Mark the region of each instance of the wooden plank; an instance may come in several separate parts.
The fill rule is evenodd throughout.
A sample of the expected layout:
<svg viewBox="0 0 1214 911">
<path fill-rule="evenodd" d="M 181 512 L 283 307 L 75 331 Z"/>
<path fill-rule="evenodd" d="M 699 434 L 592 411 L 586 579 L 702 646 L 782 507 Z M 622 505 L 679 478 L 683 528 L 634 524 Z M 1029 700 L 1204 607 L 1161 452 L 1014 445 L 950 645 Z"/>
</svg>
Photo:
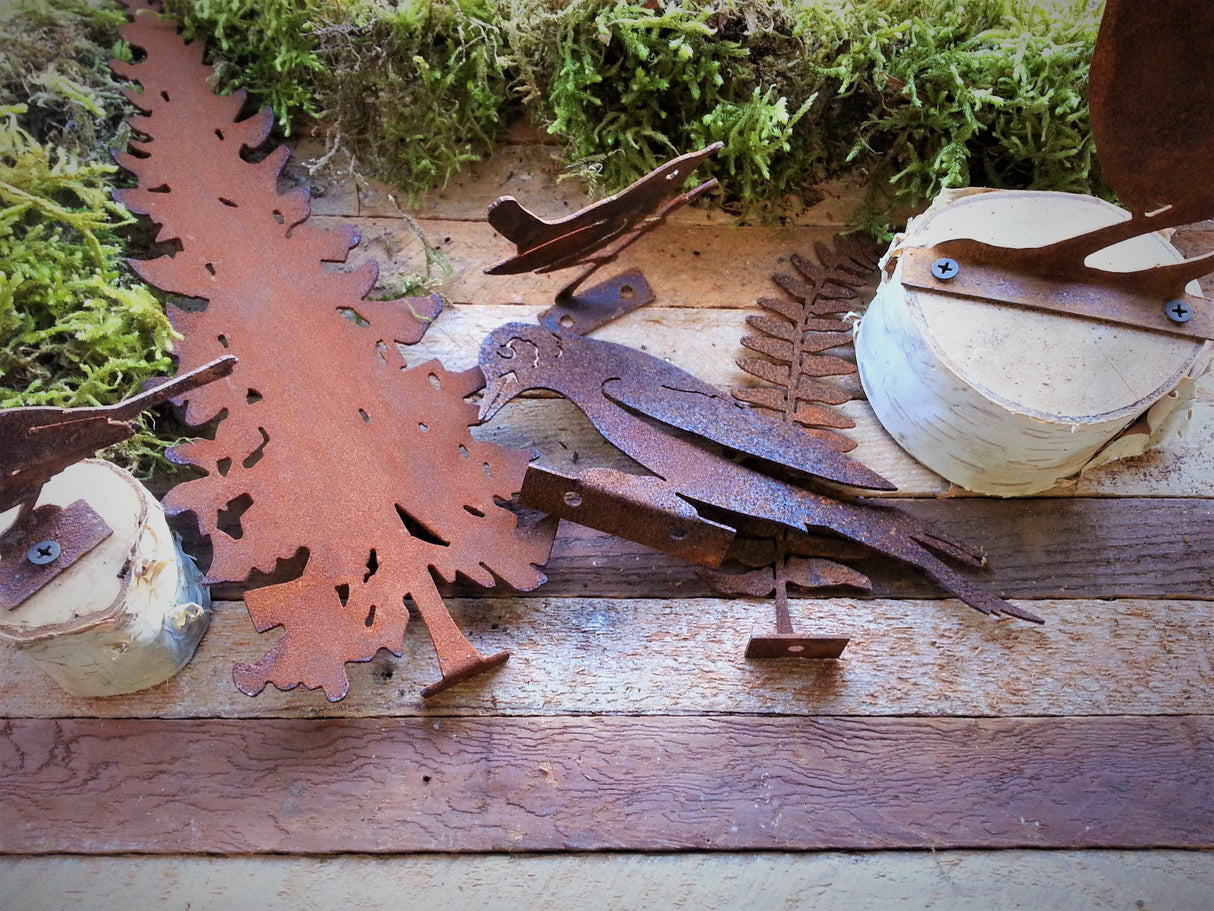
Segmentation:
<svg viewBox="0 0 1214 911">
<path fill-rule="evenodd" d="M 347 699 L 330 704 L 320 691 L 268 689 L 255 698 L 244 697 L 231 683 L 233 663 L 255 661 L 279 634 L 257 635 L 240 603 L 222 603 L 192 662 L 167 683 L 142 693 L 104 699 L 74 698 L 57 687 L 34 662 L 15 650 L 0 650 L 0 713 L 7 717 L 336 717 L 552 715 L 571 713 L 696 714 L 1001 716 L 1214 714 L 1214 693 L 1208 685 L 1214 648 L 1214 610 L 1207 602 L 1031 602 L 1048 621 L 1044 626 L 986 618 L 956 602 L 806 600 L 791 605 L 796 628 L 821 635 L 850 635 L 852 640 L 840 661 L 748 661 L 742 656 L 749 635 L 768 633 L 775 622 L 771 606 L 746 600 L 491 599 L 449 601 L 454 617 L 476 645 L 489 652 L 508 648 L 513 656 L 502 668 L 424 701 L 418 691 L 437 677 L 437 665 L 423 625 L 413 622 L 405 632 L 400 659 L 383 652 L 370 662 L 347 665 L 352 684 Z"/>
<path fill-rule="evenodd" d="M 604 267 L 589 284 L 606 279 L 631 267 L 643 270 L 661 307 L 750 307 L 758 297 L 778 293 L 770 277 L 776 271 L 791 271 L 786 259 L 794 252 L 812 256 L 815 241 L 830 243 L 838 229 L 800 226 L 769 228 L 748 226 L 679 224 L 663 227 L 659 243 L 642 241 L 627 250 L 617 262 Z M 482 221 L 433 220 L 418 223 L 428 243 L 442 252 L 451 271 L 439 289 L 443 296 L 457 303 L 523 303 L 543 308 L 551 305 L 559 290 L 579 275 L 577 268 L 544 275 L 530 274 L 498 276 L 484 274 L 484 268 L 515 254 L 515 247 Z M 382 280 L 425 273 L 424 248 L 413 225 L 402 219 L 370 218 L 349 219 L 317 215 L 310 222 L 322 228 L 354 223 L 364 240 L 350 255 L 349 263 L 355 267 L 371 257 L 379 261 Z"/>
<path fill-rule="evenodd" d="M 976 583 L 1003 597 L 1015 599 L 1175 599 L 1214 600 L 1214 578 L 1209 571 L 1214 543 L 1214 500 L 1157 498 L 1073 498 L 1003 500 L 980 498 L 922 499 L 895 498 L 890 501 L 956 538 L 984 549 L 989 565 L 969 573 Z M 549 582 L 525 596 L 548 598 L 585 596 L 627 598 L 712 598 L 720 596 L 696 565 L 635 543 L 568 522 L 562 522 L 546 569 Z M 848 561 L 873 581 L 872 598 L 942 598 L 946 594 L 914 568 L 881 555 Z M 503 595 L 468 582 L 444 587 L 444 595 L 465 597 Z M 197 530 L 182 522 L 191 553 L 208 566 L 210 546 L 197 538 Z M 216 597 L 240 598 L 243 585 L 216 586 Z M 579 464 L 594 464 L 600 453 L 580 452 Z M 810 597 L 823 594 L 810 591 L 797 594 Z"/>
<path fill-rule="evenodd" d="M 1214 847 L 1213 717 L 1014 719 L 641 718 L 602 716 L 553 718 L 344 719 L 316 721 L 15 720 L 0 725 L 0 805 L 3 809 L 0 850 L 5 853 L 164 853 L 632 850 L 732 850 Z"/>
<path fill-rule="evenodd" d="M 301 908 L 441 907 L 445 911 L 482 911 L 486 908 L 605 911 L 623 908 L 795 908 L 808 906 L 869 909 L 937 908 L 974 909 L 996 904 L 1005 911 L 1089 911 L 1093 908 L 1196 909 L 1207 907 L 1214 875 L 1214 854 L 1178 851 L 1085 851 L 936 852 L 700 854 L 447 855 L 299 857 L 12 857 L 0 859 L 0 906 L 23 911 L 111 911 L 115 908 L 189 908 L 193 911 L 297 911 Z"/>
</svg>

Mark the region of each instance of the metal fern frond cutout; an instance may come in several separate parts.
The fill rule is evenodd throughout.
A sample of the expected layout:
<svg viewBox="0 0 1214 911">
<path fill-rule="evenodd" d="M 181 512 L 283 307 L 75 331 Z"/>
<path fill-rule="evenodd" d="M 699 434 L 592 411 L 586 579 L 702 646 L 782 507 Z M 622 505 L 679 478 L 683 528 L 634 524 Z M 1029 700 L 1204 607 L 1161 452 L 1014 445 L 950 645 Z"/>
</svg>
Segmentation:
<svg viewBox="0 0 1214 911">
<path fill-rule="evenodd" d="M 858 296 L 857 290 L 873 281 L 878 255 L 877 245 L 863 239 L 838 235 L 833 250 L 822 242 L 815 245 L 818 263 L 797 253 L 789 257 L 798 274 L 775 274 L 772 279 L 788 296 L 760 298 L 756 303 L 767 313 L 749 315 L 747 325 L 760 334 L 743 337 L 742 346 L 763 356 L 738 358 L 737 366 L 766 385 L 739 387 L 732 392 L 735 397 L 785 421 L 802 425 L 808 433 L 845 452 L 855 448 L 856 442 L 838 431 L 854 428 L 854 422 L 833 407 L 859 397 L 858 388 L 830 382 L 828 378 L 855 375 L 855 362 L 825 352 L 852 343 L 851 326 L 838 316 L 847 311 Z"/>
</svg>

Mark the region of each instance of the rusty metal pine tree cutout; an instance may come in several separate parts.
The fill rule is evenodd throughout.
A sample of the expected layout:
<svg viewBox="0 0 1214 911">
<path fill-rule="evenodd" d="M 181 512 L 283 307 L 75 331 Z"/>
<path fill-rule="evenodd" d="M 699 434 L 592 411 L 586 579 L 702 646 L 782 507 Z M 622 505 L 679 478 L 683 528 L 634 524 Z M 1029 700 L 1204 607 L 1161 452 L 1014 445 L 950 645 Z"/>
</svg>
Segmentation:
<svg viewBox="0 0 1214 911">
<path fill-rule="evenodd" d="M 762 335 L 743 337 L 742 345 L 765 356 L 738 358 L 738 367 L 771 385 L 736 388 L 733 395 L 778 420 L 803 426 L 807 433 L 845 453 L 854 449 L 856 442 L 838 431 L 853 428 L 855 423 L 833 407 L 856 397 L 851 391 L 822 378 L 855 375 L 855 362 L 822 353 L 852 342 L 851 326 L 836 316 L 858 296 L 856 289 L 870 282 L 877 267 L 877 246 L 862 239 L 840 235 L 835 238 L 835 250 L 822 243 L 815 244 L 817 263 L 797 253 L 789 258 L 799 275 L 777 274 L 772 278 L 789 296 L 756 301 L 769 315 L 749 315 L 747 324 Z M 701 569 L 698 574 L 716 590 L 729 595 L 775 596 L 775 632 L 751 636 L 746 649 L 747 658 L 835 658 L 841 654 L 849 639 L 839 636 L 802 636 L 794 633 L 788 601 L 789 585 L 805 589 L 843 587 L 871 590 L 869 578 L 836 560 L 866 556 L 862 549 L 840 547 L 841 543 L 784 529 L 773 529 L 766 538 L 739 538 L 729 555 L 730 562 L 741 565 L 743 570 Z"/>
<path fill-rule="evenodd" d="M 776 274 L 773 279 L 789 297 L 763 297 L 756 302 L 768 313 L 748 315 L 747 324 L 761 334 L 743 337 L 741 345 L 764 356 L 738 358 L 737 366 L 766 385 L 735 388 L 734 396 L 782 420 L 802 425 L 808 433 L 847 453 L 857 444 L 839 431 L 854 428 L 854 422 L 834 408 L 858 396 L 847 389 L 823 378 L 854 375 L 857 369 L 854 361 L 821 353 L 852 342 L 851 326 L 838 317 L 858 295 L 856 289 L 872 282 L 877 265 L 877 247 L 868 240 L 840 235 L 835 238 L 835 250 L 820 242 L 814 248 L 820 263 L 795 253 L 790 259 L 798 275 Z"/>
<path fill-rule="evenodd" d="M 171 512 L 193 512 L 215 548 L 210 581 L 241 581 L 305 550 L 307 561 L 298 579 L 248 591 L 245 603 L 259 632 L 281 625 L 286 632 L 259 662 L 234 669 L 237 687 L 252 696 L 269 683 L 286 690 L 302 682 L 337 701 L 349 690 L 345 662 L 370 659 L 380 647 L 399 655 L 411 598 L 434 641 L 443 677 L 425 695 L 506 660 L 506 653 L 483 657 L 454 625 L 435 584 L 461 573 L 488 587 L 498 578 L 521 590 L 539 586 L 553 528 L 519 530 L 516 516 L 499 504 L 518 490 L 531 454 L 476 441 L 469 432 L 477 408 L 463 400 L 484 383 L 478 369 L 450 374 L 436 360 L 407 369 L 399 348 L 418 341 L 441 307 L 438 297 L 381 302 L 363 300 L 377 279 L 374 264 L 346 273 L 327 271 L 323 264 L 344 262 L 358 235 L 354 229 L 327 231 L 305 223 L 311 212 L 306 190 L 279 195 L 276 181 L 289 153 L 281 148 L 259 162 L 249 152 L 264 143 L 271 125 L 269 111 L 238 120 L 245 98 L 212 94 L 201 42 L 185 45 L 172 22 L 138 0 L 127 0 L 134 17 L 120 32 L 142 58 L 113 68 L 143 87 L 127 94 L 141 113 L 129 118 L 137 138 L 118 162 L 138 178 L 138 187 L 121 192 L 125 204 L 161 225 L 159 241 L 179 241 L 178 253 L 131 264 L 146 280 L 168 292 L 206 301 L 205 307 L 173 308 L 182 370 L 228 352 L 241 358 L 231 375 L 189 395 L 185 418 L 194 427 L 216 422 L 215 435 L 176 448 L 172 456 L 207 473 L 172 490 L 164 503 Z"/>
</svg>

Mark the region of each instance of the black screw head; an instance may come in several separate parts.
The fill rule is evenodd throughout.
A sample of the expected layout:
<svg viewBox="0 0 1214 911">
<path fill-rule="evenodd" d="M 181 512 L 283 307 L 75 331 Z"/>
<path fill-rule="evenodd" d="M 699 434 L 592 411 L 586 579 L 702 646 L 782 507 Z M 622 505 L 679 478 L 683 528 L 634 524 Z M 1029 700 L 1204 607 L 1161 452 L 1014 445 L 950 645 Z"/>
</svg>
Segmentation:
<svg viewBox="0 0 1214 911">
<path fill-rule="evenodd" d="M 931 270 L 931 274 L 937 279 L 943 281 L 948 281 L 954 279 L 959 273 L 959 265 L 954 259 L 941 257 L 932 263 Z"/>
<path fill-rule="evenodd" d="M 1176 323 L 1184 323 L 1190 321 L 1193 315 L 1192 309 L 1186 301 L 1182 300 L 1172 300 L 1165 303 L 1164 309 L 1167 316 L 1170 320 Z"/>
<path fill-rule="evenodd" d="M 55 541 L 48 540 L 39 542 L 31 547 L 27 554 L 27 560 L 36 565 L 45 565 L 53 562 L 61 555 L 61 546 Z"/>
</svg>

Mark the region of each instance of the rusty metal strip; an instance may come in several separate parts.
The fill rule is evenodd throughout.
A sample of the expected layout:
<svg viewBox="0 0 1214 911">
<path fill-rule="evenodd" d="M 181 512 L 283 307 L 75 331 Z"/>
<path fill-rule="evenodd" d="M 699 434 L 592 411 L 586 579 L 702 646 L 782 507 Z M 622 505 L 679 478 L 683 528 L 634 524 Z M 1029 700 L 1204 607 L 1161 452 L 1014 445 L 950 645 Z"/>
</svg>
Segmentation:
<svg viewBox="0 0 1214 911">
<path fill-rule="evenodd" d="M 1090 269 L 1091 282 L 1069 279 L 1061 282 L 1048 274 L 1038 274 L 1030 269 L 1020 270 L 1008 251 L 999 250 L 994 262 L 989 262 L 979 243 L 955 241 L 933 247 L 908 247 L 901 252 L 902 285 L 935 293 L 1017 305 L 1029 308 L 1088 318 L 1191 338 L 1214 339 L 1214 312 L 1206 300 L 1187 294 L 1167 296 L 1134 290 L 1132 277 Z M 1167 308 L 1181 306 L 1190 314 L 1184 321 L 1168 317 Z M 941 261 L 953 263 L 946 270 L 936 268 Z"/>
<path fill-rule="evenodd" d="M 13 610 L 72 565 L 113 533 L 110 525 L 81 498 L 64 507 L 48 503 L 34 509 L 0 536 L 0 609 Z"/>
<path fill-rule="evenodd" d="M 748 641 L 744 656 L 751 660 L 761 660 L 785 658 L 818 659 L 826 660 L 839 658 L 850 641 L 849 637 L 820 637 L 795 634 L 791 632 L 764 636 L 753 636 Z"/>
<path fill-rule="evenodd" d="M 519 501 L 523 506 L 633 541 L 700 565 L 716 567 L 722 563 L 735 536 L 735 529 L 704 518 L 659 478 L 631 475 L 608 468 L 594 468 L 579 472 L 563 472 L 551 467 L 532 464 L 527 470 Z"/>
<path fill-rule="evenodd" d="M 655 295 L 640 270 L 628 270 L 592 287 L 579 292 L 570 298 L 558 298 L 558 303 L 539 315 L 540 324 L 554 331 L 563 331 L 571 334 L 584 335 L 605 324 L 652 301 Z"/>
</svg>

